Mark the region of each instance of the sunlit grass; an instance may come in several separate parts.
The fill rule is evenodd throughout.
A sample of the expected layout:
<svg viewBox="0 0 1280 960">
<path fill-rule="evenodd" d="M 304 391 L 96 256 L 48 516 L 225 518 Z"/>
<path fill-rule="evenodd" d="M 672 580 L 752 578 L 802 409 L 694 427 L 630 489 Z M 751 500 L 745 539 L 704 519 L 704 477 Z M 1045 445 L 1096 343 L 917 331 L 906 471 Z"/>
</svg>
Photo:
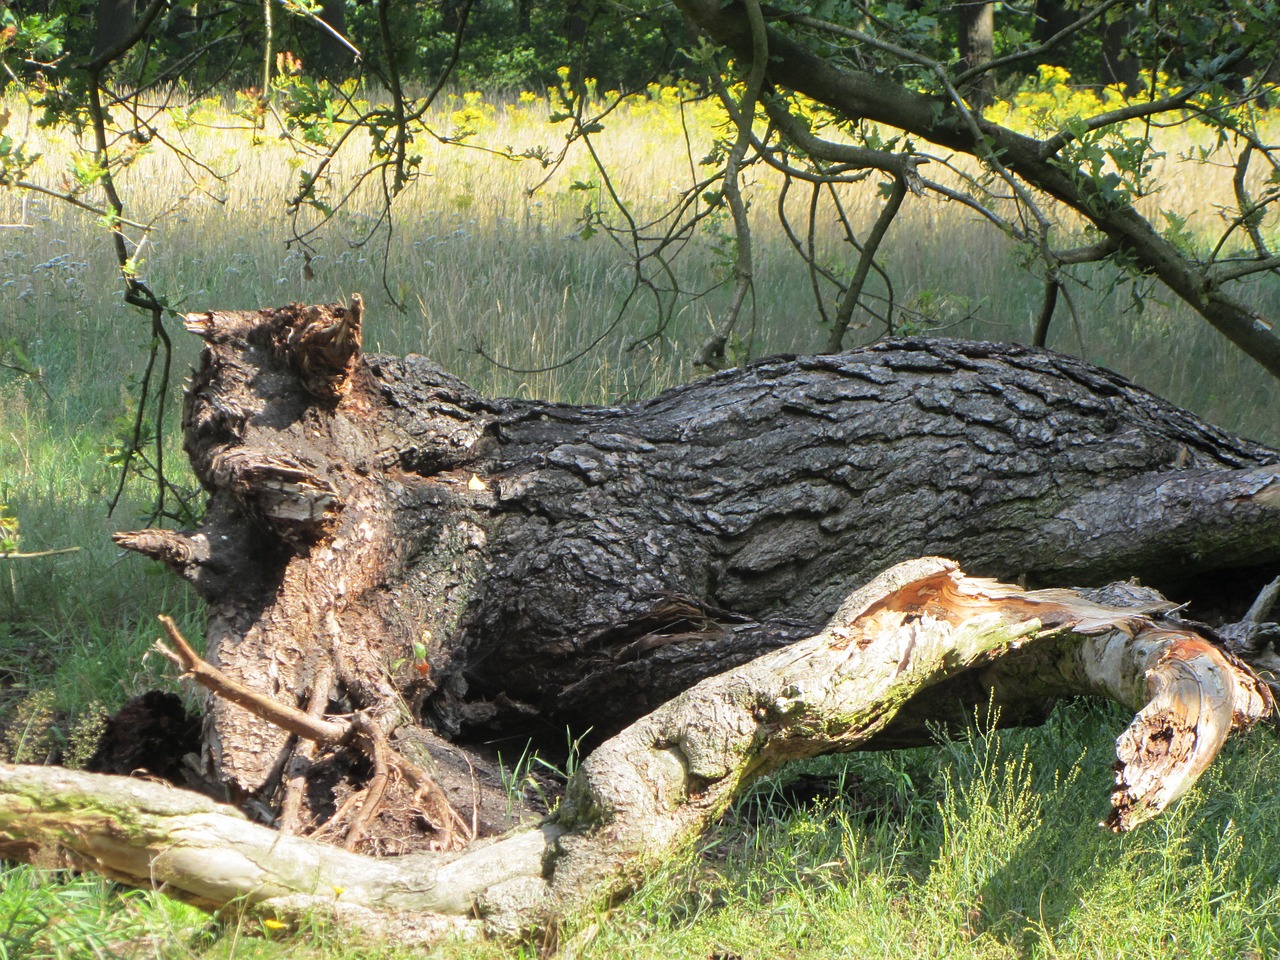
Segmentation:
<svg viewBox="0 0 1280 960">
<path fill-rule="evenodd" d="M 1113 735 L 1125 722 L 1118 712 L 1076 705 L 1059 709 L 1044 729 L 965 738 L 944 748 L 824 761 L 819 767 L 844 777 L 844 794 L 813 805 L 765 804 L 763 818 L 744 820 L 750 799 L 710 837 L 703 855 L 652 882 L 599 926 L 578 925 L 590 941 L 581 956 L 706 956 L 903 957 L 1201 956 L 1210 957 L 1268 956 L 1280 946 L 1277 879 L 1258 854 L 1277 838 L 1265 811 L 1274 806 L 1275 771 L 1255 762 L 1276 756 L 1266 733 L 1228 751 L 1208 782 L 1163 821 L 1127 837 L 1109 835 L 1095 825 L 1105 811 Z"/>
<path fill-rule="evenodd" d="M 967 735 L 933 748 L 818 760 L 757 786 L 682 860 L 672 863 L 617 908 L 570 919 L 558 941 L 565 957 L 608 959 L 618 957 L 703 960 L 708 957 L 899 958 L 1202 957 L 1213 958 L 1269 957 L 1280 948 L 1280 881 L 1271 862 L 1280 830 L 1275 735 L 1259 731 L 1230 746 L 1201 785 L 1164 818 L 1122 838 L 1096 826 L 1106 809 L 1114 736 L 1127 721 L 1120 710 L 1077 703 L 1058 707 L 1044 728 Z M 164 957 L 394 957 L 422 955 L 402 946 L 343 937 L 320 920 L 300 935 L 281 936 L 229 917 L 208 940 L 201 919 L 193 914 L 178 921 L 173 910 L 151 914 L 154 928 L 170 938 Z M 464 959 L 541 956 L 540 945 L 467 942 L 441 946 L 431 956 Z M 820 799 L 798 799 L 789 781 L 801 772 L 830 788 Z"/>
<path fill-rule="evenodd" d="M 667 870 L 607 916 L 573 919 L 565 935 L 567 957 L 847 957 L 1270 956 L 1280 949 L 1280 896 L 1275 865 L 1280 817 L 1273 734 L 1263 730 L 1234 745 L 1172 815 L 1126 839 L 1101 832 L 1113 738 L 1124 722 L 1115 712 L 1072 704 L 1042 730 L 966 739 L 947 748 L 823 761 L 817 770 L 843 774 L 848 791 L 817 806 L 791 804 L 777 783 L 745 802 L 707 838 L 702 853 Z M 584 239 L 580 217 L 593 205 L 612 212 L 599 175 L 578 151 L 534 194 L 548 170 L 477 151 L 422 142 L 423 174 L 400 202 L 393 234 L 359 246 L 373 211 L 365 199 L 337 219 L 308 262 L 289 236 L 283 200 L 305 164 L 282 141 L 193 128 L 184 134 L 233 177 L 223 184 L 156 151 L 139 158 L 122 183 L 131 219 L 157 223 L 144 248 L 143 277 L 180 309 L 239 308 L 366 296 L 370 350 L 425 353 L 487 392 L 603 404 L 649 394 L 697 375 L 691 362 L 724 301 L 724 290 L 684 303 L 654 340 L 656 316 L 646 299 L 614 326 L 632 277 L 629 255 L 602 234 Z M 0 563 L 0 717 L 28 719 L 19 749 L 64 751 L 78 720 L 166 681 L 161 664 L 144 658 L 160 610 L 179 616 L 188 634 L 199 636 L 200 604 L 160 567 L 114 549 L 109 532 L 141 523 L 149 491 L 134 483 L 111 518 L 104 511 L 118 480 L 108 458 L 150 335 L 144 320 L 121 304 L 109 235 L 88 216 L 39 197 L 0 197 L 0 342 L 16 342 L 40 379 L 0 369 L 0 501 L 19 517 L 24 551 L 80 546 L 79 553 Z M 1115 368 L 1222 425 L 1273 442 L 1280 441 L 1280 399 L 1272 381 L 1173 298 L 1095 269 L 1073 293 L 1079 325 L 1060 307 L 1050 344 Z M 24 867 L 0 879 L 0 943 L 6 956 L 88 956 L 251 957 L 412 955 L 391 945 L 357 946 L 318 922 L 297 947 L 232 918 L 215 925 L 161 898 L 119 898 L 111 886 L 79 877 L 54 886 Z M 1025 253 L 959 205 L 909 201 L 882 251 L 903 331 L 1029 341 L 1042 286 L 1019 268 Z M 636 214 L 654 216 L 674 198 L 709 147 L 718 113 L 669 88 L 612 115 L 597 143 Z M 738 329 L 754 355 L 821 348 L 807 277 L 772 220 L 779 184 L 761 171 L 750 189 L 758 248 L 754 325 Z M 459 96 L 437 118 L 441 134 L 467 122 L 490 147 L 556 147 L 564 129 L 546 126 L 547 101 L 531 96 L 500 103 Z M 1189 128 L 1164 133 L 1158 200 L 1197 211 L 1190 227 L 1204 237 L 1233 202 L 1229 180 L 1177 160 L 1200 136 Z M 685 283 L 698 290 L 721 280 L 723 220 L 690 248 Z M 874 178 L 842 193 L 854 226 L 864 230 L 881 203 Z M 170 321 L 176 347 L 173 400 L 199 345 Z M 479 943 L 441 949 L 449 957 L 517 956 L 510 946 Z M 42 175 L 53 185 L 72 145 L 48 138 Z M 859 315 L 853 340 L 869 340 L 884 331 L 875 319 Z M 825 206 L 815 231 L 821 240 L 837 237 L 833 213 Z M 1264 314 L 1280 314 L 1274 279 L 1265 280 Z M 102 903 L 116 904 L 124 920 L 102 920 Z M 30 920 L 60 911 L 61 925 Z M 185 481 L 180 454 L 169 467 Z M 181 447 L 171 420 L 169 448 Z"/>
<path fill-rule="evenodd" d="M 680 305 L 656 341 L 635 344 L 656 330 L 657 312 L 643 295 L 617 329 L 612 325 L 633 278 L 630 254 L 600 233 L 583 240 L 581 216 L 591 208 L 616 216 L 599 174 L 579 148 L 557 169 L 422 139 L 420 177 L 401 200 L 390 243 L 382 233 L 360 247 L 374 212 L 374 198 L 362 195 L 317 244 L 309 265 L 297 245 L 287 250 L 288 220 L 283 201 L 312 162 L 273 136 L 251 144 L 246 131 L 190 128 L 183 136 L 232 177 L 224 184 L 154 147 L 135 161 L 123 180 L 131 218 L 157 224 L 142 253 L 143 279 L 181 309 L 246 308 L 295 300 L 331 300 L 360 290 L 372 306 L 367 341 L 388 352 L 426 352 L 482 389 L 576 400 L 611 400 L 658 389 L 694 375 L 690 362 L 728 296 L 725 288 Z M 146 332 L 141 320 L 120 305 L 108 236 L 89 216 L 45 199 L 8 197 L 0 220 L 30 227 L 8 229 L 0 267 L 0 338 L 16 338 L 45 374 L 62 416 L 77 423 L 115 417 Z M 1062 303 L 1050 342 L 1120 370 L 1225 426 L 1273 440 L 1280 435 L 1268 380 L 1186 308 L 1158 290 L 1136 288 L 1105 269 L 1079 273 L 1088 288 L 1073 287 L 1078 328 Z M 901 325 L 924 332 L 1028 340 L 1039 308 L 1040 282 L 1019 269 L 1026 252 L 955 203 L 909 201 L 882 251 Z M 659 87 L 652 98 L 614 112 L 594 140 L 621 194 L 640 220 L 658 215 L 688 182 L 717 132 L 718 110 Z M 755 354 L 818 349 L 826 338 L 809 303 L 809 279 L 773 221 L 779 181 L 763 169 L 752 172 L 753 217 L 758 245 L 754 314 L 737 331 Z M 1229 177 L 1210 167 L 1176 162 L 1206 135 L 1191 126 L 1164 133 L 1151 184 L 1155 201 L 1189 212 L 1207 236 L 1233 202 Z M 441 134 L 455 133 L 460 108 L 478 115 L 474 146 L 557 151 L 567 128 L 545 123 L 550 108 L 542 98 L 491 104 L 467 94 L 443 106 L 435 123 Z M 732 231 L 722 216 L 691 247 L 681 270 L 688 290 L 706 289 L 725 278 L 723 244 Z M 854 226 L 863 229 L 880 208 L 875 177 L 841 189 Z M 823 262 L 839 270 L 835 212 L 823 203 L 814 235 L 831 250 Z M 70 144 L 51 139 L 41 169 L 54 181 Z M 572 358 L 609 331 L 600 346 L 569 367 L 524 375 L 501 368 L 538 369 Z M 884 327 L 869 316 L 857 316 L 850 343 L 880 335 Z M 179 368 L 194 357 L 195 345 L 178 332 Z M 336 184 L 355 173 L 358 157 L 336 165 Z M 799 227 L 806 198 L 796 192 L 788 209 Z M 209 114 L 224 126 L 245 126 L 243 119 Z M 949 179 L 936 162 L 925 173 Z M 873 282 L 873 297 L 889 292 Z M 1064 217 L 1067 234 L 1079 225 Z"/>
</svg>

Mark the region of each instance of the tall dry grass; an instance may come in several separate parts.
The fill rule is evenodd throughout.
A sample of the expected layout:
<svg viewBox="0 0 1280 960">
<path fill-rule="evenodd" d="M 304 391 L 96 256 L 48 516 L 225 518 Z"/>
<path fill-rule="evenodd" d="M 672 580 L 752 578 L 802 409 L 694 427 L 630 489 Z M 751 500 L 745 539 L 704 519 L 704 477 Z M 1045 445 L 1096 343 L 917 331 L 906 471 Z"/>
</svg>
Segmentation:
<svg viewBox="0 0 1280 960">
<path fill-rule="evenodd" d="M 211 128 L 161 129 L 231 177 L 224 184 L 159 147 L 141 154 L 123 179 L 131 219 L 156 225 L 142 252 L 144 279 L 182 309 L 253 307 L 292 300 L 327 300 L 361 291 L 372 306 L 369 341 L 376 349 L 425 352 L 485 389 L 595 402 L 648 392 L 695 375 L 690 362 L 727 300 L 725 250 L 732 232 L 723 215 L 711 219 L 677 265 L 686 288 L 712 292 L 680 302 L 659 340 L 639 344 L 658 322 L 653 303 L 641 296 L 618 328 L 611 326 L 632 279 L 633 253 L 601 233 L 583 240 L 580 219 L 587 208 L 618 220 L 601 176 L 580 147 L 556 170 L 420 138 L 421 175 L 397 204 L 394 231 L 356 247 L 378 212 L 377 190 L 363 191 L 317 243 L 308 281 L 302 251 L 285 247 L 290 230 L 283 200 L 313 162 L 276 136 L 253 136 L 244 122 L 211 103 L 198 112 Z M 95 415 L 116 410 L 121 397 L 103 388 L 134 370 L 141 323 L 120 303 L 107 234 L 85 214 L 45 199 L 7 195 L 0 212 L 8 242 L 0 261 L 0 336 L 18 339 L 64 397 L 88 383 Z M 1105 269 L 1079 271 L 1085 285 L 1072 287 L 1076 319 L 1061 307 L 1050 344 L 1111 366 L 1221 424 L 1267 439 L 1280 439 L 1280 413 L 1270 381 L 1170 295 Z M 911 198 L 889 234 L 882 256 L 906 330 L 1029 341 L 1040 298 L 1039 280 L 1021 269 L 1027 252 L 959 204 Z M 640 221 L 659 216 L 695 176 L 724 119 L 708 103 L 685 103 L 675 88 L 657 88 L 651 98 L 616 110 L 594 140 L 617 190 Z M 824 343 L 806 274 L 777 227 L 778 176 L 755 167 L 749 190 L 758 254 L 752 313 L 737 330 L 752 354 L 816 350 Z M 1232 205 L 1230 178 L 1219 166 L 1178 161 L 1211 135 L 1186 125 L 1163 133 L 1148 202 L 1187 213 L 1187 231 L 1207 242 Z M 471 126 L 474 147 L 558 150 L 566 127 L 548 124 L 545 99 L 492 103 L 470 94 L 443 105 L 433 124 L 443 136 Z M 841 243 L 833 207 L 821 204 L 815 230 L 824 265 L 848 274 L 855 254 Z M 840 189 L 854 227 L 863 233 L 880 207 L 876 177 Z M 76 145 L 32 130 L 47 182 L 55 185 Z M 543 373 L 518 374 L 501 368 L 542 368 L 573 356 L 612 328 L 613 334 L 575 363 Z M 334 167 L 335 190 L 350 180 L 365 160 L 353 153 Z M 883 334 L 881 323 L 862 315 L 849 345 Z M 1277 285 L 1269 279 L 1257 292 L 1262 312 L 1275 315 Z M 797 191 L 787 209 L 800 226 L 805 200 Z M 1063 245 L 1083 226 L 1063 215 Z M 937 161 L 925 173 L 956 181 Z M 889 292 L 873 283 L 872 298 Z"/>
</svg>

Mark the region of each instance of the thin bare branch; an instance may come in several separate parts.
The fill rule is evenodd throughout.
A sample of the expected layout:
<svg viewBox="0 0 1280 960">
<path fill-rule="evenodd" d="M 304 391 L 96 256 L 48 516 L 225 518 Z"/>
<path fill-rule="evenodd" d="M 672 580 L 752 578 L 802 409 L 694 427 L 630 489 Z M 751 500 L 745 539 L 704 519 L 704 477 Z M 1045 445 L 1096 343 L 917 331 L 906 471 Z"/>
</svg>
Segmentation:
<svg viewBox="0 0 1280 960">
<path fill-rule="evenodd" d="M 893 182 L 884 206 L 866 240 L 853 277 L 840 302 L 825 352 L 834 353 L 843 348 L 843 339 L 862 292 L 876 254 L 908 191 L 907 180 L 898 176 Z"/>
<path fill-rule="evenodd" d="M 901 153 L 824 140 L 812 134 L 803 123 L 774 98 L 764 100 L 764 107 L 770 119 L 784 135 L 808 155 L 825 161 L 848 164 L 857 168 L 872 168 L 881 170 L 903 179 L 918 193 L 916 186 L 919 181 L 918 167 L 929 159 L 907 152 Z"/>
<path fill-rule="evenodd" d="M 1046 281 L 1041 307 L 1034 330 L 1033 339 L 1033 345 L 1040 347 L 1046 346 L 1049 327 L 1054 313 L 1062 283 L 1056 274 L 1050 274 Z"/>
<path fill-rule="evenodd" d="M 1213 283 L 1216 285 L 1239 279 L 1259 273 L 1272 271 L 1280 268 L 1280 256 L 1273 255 L 1268 257 L 1252 260 L 1241 261 L 1229 260 L 1220 261 L 1210 272 Z M 1227 264 L 1235 264 L 1228 268 Z"/>
<path fill-rule="evenodd" d="M 881 39 L 870 34 L 835 23 L 807 15 L 787 15 L 784 19 L 789 22 L 854 41 L 894 55 L 904 61 L 932 70 L 942 69 L 942 64 L 915 51 Z"/>
<path fill-rule="evenodd" d="M 738 320 L 745 301 L 754 281 L 753 246 L 747 205 L 742 196 L 740 179 L 744 157 L 754 138 L 753 130 L 756 108 L 762 91 L 768 57 L 768 40 L 764 18 L 758 0 L 744 0 L 753 43 L 751 64 L 742 99 L 736 103 L 718 75 L 712 74 L 715 89 L 737 129 L 737 137 L 728 154 L 724 168 L 723 193 L 734 223 L 736 242 L 733 293 L 720 325 L 705 342 L 695 362 L 699 365 L 716 369 L 724 364 L 725 346 Z"/>
<path fill-rule="evenodd" d="M 338 746 L 351 735 L 350 725 L 327 721 L 259 693 L 232 679 L 199 656 L 182 635 L 173 620 L 166 615 L 160 615 L 159 619 L 172 643 L 172 648 L 157 640 L 154 650 L 183 669 L 183 674 L 219 697 L 236 704 L 288 732 L 328 747 Z"/>
<path fill-rule="evenodd" d="M 1088 133 L 1136 119 L 1158 115 L 1182 108 L 1193 98 L 1203 93 L 1209 87 L 1203 84 L 1183 89 L 1176 94 L 1156 100 L 1134 103 L 1080 120 L 1078 129 L 1064 129 L 1041 143 L 1040 150 L 1041 156 L 1046 159 L 1054 156 L 1066 146 Z"/>
</svg>

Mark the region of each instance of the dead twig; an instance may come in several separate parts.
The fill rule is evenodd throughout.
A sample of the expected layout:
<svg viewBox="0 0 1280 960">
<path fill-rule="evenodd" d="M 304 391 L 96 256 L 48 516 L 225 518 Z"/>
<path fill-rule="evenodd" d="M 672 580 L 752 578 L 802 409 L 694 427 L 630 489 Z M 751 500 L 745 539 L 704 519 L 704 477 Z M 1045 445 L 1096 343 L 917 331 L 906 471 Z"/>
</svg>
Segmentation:
<svg viewBox="0 0 1280 960">
<path fill-rule="evenodd" d="M 187 676 L 216 695 L 248 710 L 255 715 L 288 732 L 315 742 L 321 746 L 336 747 L 346 742 L 351 732 L 351 726 L 311 716 L 302 710 L 279 702 L 234 680 L 202 659 L 184 638 L 171 618 L 162 614 L 159 618 L 176 650 L 159 641 L 154 646 L 155 651 L 180 667 Z"/>
<path fill-rule="evenodd" d="M 284 833 L 295 833 L 298 829 L 307 776 L 313 764 L 318 749 L 315 741 L 303 739 L 296 747 L 286 774 L 285 794 L 281 807 L 279 829 Z M 334 671 L 331 664 L 325 663 L 318 668 L 313 679 L 307 713 L 317 719 L 321 718 L 328 701 L 329 689 L 333 681 Z"/>
<path fill-rule="evenodd" d="M 346 724 L 324 719 L 272 699 L 235 681 L 201 658 L 184 638 L 171 617 L 159 615 L 173 648 L 158 640 L 153 649 L 182 669 L 184 674 L 217 696 L 237 704 L 260 718 L 319 746 L 334 748 L 353 744 L 374 764 L 375 774 L 366 792 L 365 801 L 352 826 L 357 838 L 346 842 L 353 846 L 373 817 L 385 793 L 388 773 L 393 772 L 401 776 L 414 791 L 431 826 L 442 834 L 442 848 L 449 849 L 456 847 L 459 833 L 464 843 L 474 838 L 474 830 L 453 807 L 444 792 L 427 771 L 407 759 L 389 745 L 385 734 L 376 722 L 363 713 L 358 713 Z"/>
<path fill-rule="evenodd" d="M 1226 640 L 1227 649 L 1242 657 L 1266 675 L 1271 683 L 1280 688 L 1280 627 L 1280 623 L 1266 622 L 1280 597 L 1280 576 L 1262 587 L 1253 603 L 1240 621 L 1218 628 L 1217 633 Z"/>
</svg>

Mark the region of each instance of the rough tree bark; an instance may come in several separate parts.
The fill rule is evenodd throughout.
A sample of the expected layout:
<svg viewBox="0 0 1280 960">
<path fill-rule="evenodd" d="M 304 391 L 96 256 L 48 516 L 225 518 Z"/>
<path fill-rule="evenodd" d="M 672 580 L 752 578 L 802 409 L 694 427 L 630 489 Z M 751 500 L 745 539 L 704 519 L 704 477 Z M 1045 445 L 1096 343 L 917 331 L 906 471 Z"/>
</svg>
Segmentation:
<svg viewBox="0 0 1280 960">
<path fill-rule="evenodd" d="M 540 724 L 559 735 L 566 724 L 608 735 L 708 675 L 811 632 L 833 611 L 849 587 L 900 560 L 925 554 L 951 555 L 979 573 L 1083 584 L 1136 574 L 1171 589 L 1208 570 L 1249 567 L 1280 559 L 1276 452 L 1215 430 L 1115 376 L 1062 356 L 995 345 L 906 340 L 836 357 L 767 361 L 619 409 L 484 399 L 424 358 L 360 358 L 359 304 L 340 307 L 192 315 L 187 324 L 208 343 L 186 410 L 187 450 L 212 497 L 206 526 L 191 535 L 147 530 L 119 541 L 176 565 L 208 599 L 210 656 L 235 676 L 292 699 L 303 695 L 319 675 L 359 706 L 400 702 L 446 736 Z M 279 772 L 286 736 L 231 706 L 214 703 L 210 741 L 220 776 L 248 791 L 260 791 Z"/>
<path fill-rule="evenodd" d="M 350 916 L 431 915 L 434 931 L 473 911 L 501 930 L 539 922 L 591 896 L 618 893 L 656 858 L 684 846 L 748 781 L 793 756 L 924 741 L 926 721 L 954 719 L 993 697 L 1013 722 L 1033 719 L 1053 697 L 1098 693 L 1142 710 L 1121 743 L 1113 825 L 1122 830 L 1163 807 L 1193 782 L 1231 730 L 1269 713 L 1269 694 L 1247 666 L 1148 597 L 1032 590 L 964 576 L 952 562 L 912 556 L 950 554 L 973 573 L 1039 584 L 1094 583 L 1129 574 L 1178 592 L 1221 570 L 1240 580 L 1280 564 L 1280 454 L 1209 426 L 1110 373 L 1049 352 L 1008 345 L 903 339 L 831 357 L 770 359 L 619 408 L 486 399 L 423 358 L 362 357 L 359 298 L 350 305 L 188 315 L 187 326 L 207 344 L 185 406 L 186 449 L 211 501 L 200 530 L 120 533 L 122 545 L 169 563 L 207 599 L 209 673 L 185 655 L 175 658 L 226 694 L 210 700 L 205 738 L 212 767 L 242 809 L 276 811 L 286 832 L 339 830 L 362 852 L 415 849 L 405 827 L 368 814 L 397 776 L 415 784 L 403 809 L 418 810 L 416 853 L 396 866 L 349 859 L 313 840 L 259 831 L 225 808 L 101 780 L 6 770 L 0 790 L 0 835 L 10 856 L 52 846 L 117 877 L 166 880 L 178 893 L 212 906 L 241 896 L 280 916 L 326 903 Z M 507 829 L 483 740 L 514 733 L 563 739 L 565 725 L 598 741 L 551 820 L 458 850 L 461 840 Z M 1232 648 L 1269 665 L 1260 613 Z M 332 760 L 359 745 L 368 764 L 349 763 L 351 801 L 335 786 Z M 460 817 L 457 831 L 424 798 L 433 777 Z M 307 867 L 283 867 L 266 848 Z M 191 833 L 226 829 L 208 843 Z"/>
<path fill-rule="evenodd" d="M 994 3 L 989 0 L 964 0 L 956 5 L 960 61 L 962 69 L 967 70 L 990 63 L 994 57 Z M 980 111 L 988 107 L 994 102 L 996 87 L 994 74 L 989 72 L 980 74 L 960 91 L 974 108 Z"/>
</svg>

